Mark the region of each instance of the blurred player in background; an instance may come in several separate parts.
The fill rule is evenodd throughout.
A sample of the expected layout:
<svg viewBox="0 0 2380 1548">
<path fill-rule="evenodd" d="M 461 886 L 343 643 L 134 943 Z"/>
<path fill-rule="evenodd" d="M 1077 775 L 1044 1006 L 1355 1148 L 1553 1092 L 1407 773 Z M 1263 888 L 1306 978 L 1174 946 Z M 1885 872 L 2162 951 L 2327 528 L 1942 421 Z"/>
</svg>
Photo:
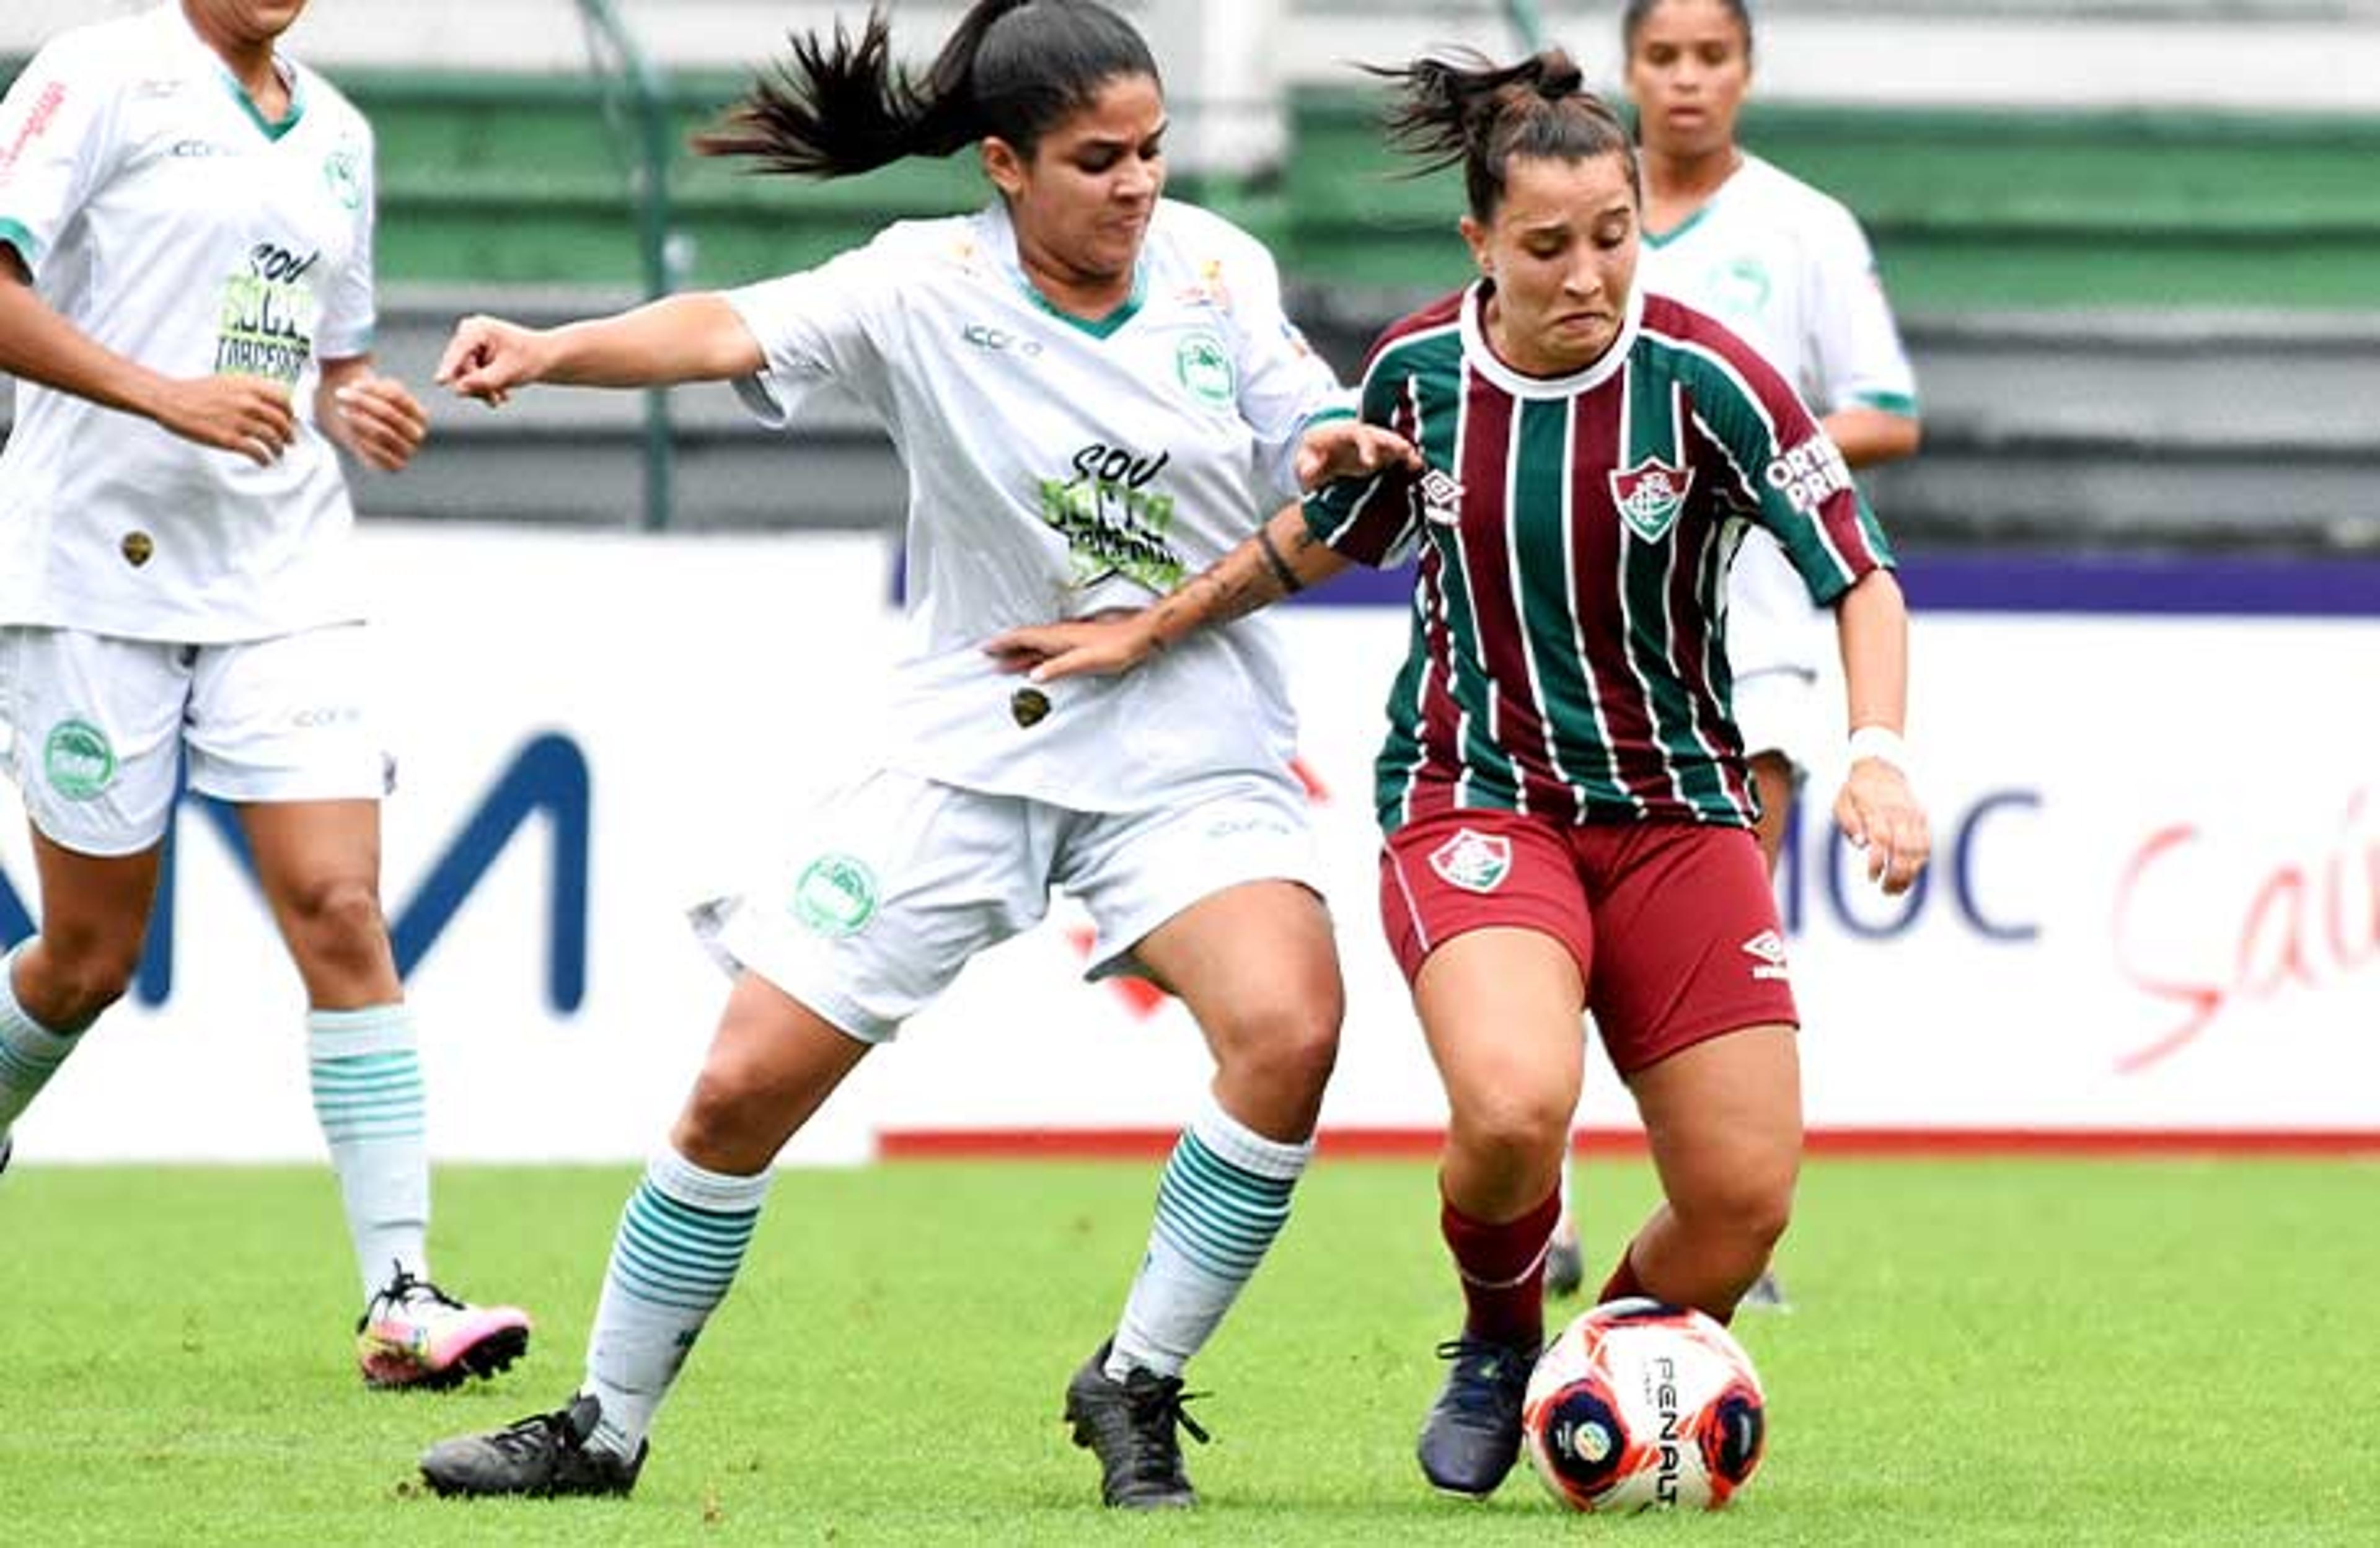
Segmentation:
<svg viewBox="0 0 2380 1548">
<path fill-rule="evenodd" d="M 1626 87 L 1635 104 L 1645 204 L 1641 284 L 1715 316 L 1762 353 L 1795 386 L 1853 470 L 1913 454 L 1922 435 L 1913 378 L 1864 233 L 1843 204 L 1742 149 L 1735 133 L 1753 72 L 1754 28 L 1746 0 L 1631 0 L 1621 17 Z M 1738 552 L 1729 587 L 1728 651 L 1733 676 L 1732 706 L 1761 798 L 1756 835 L 1773 874 L 1798 792 L 1831 719 L 1818 691 L 1826 625 L 1773 538 L 1755 530 Z M 1584 1277 L 1576 1227 L 1566 1206 L 1545 1274 L 1549 1294 L 1575 1294 Z M 1774 1276 L 1764 1272 L 1744 1304 L 1782 1306 L 1785 1299 Z"/>
<path fill-rule="evenodd" d="M 1211 1335 L 1285 1222 L 1335 1055 L 1343 994 L 1297 782 L 1282 663 L 1267 630 L 1217 631 L 1131 682 L 1020 689 L 981 650 L 987 638 L 1025 621 L 1136 607 L 1217 559 L 1314 478 L 1411 450 L 1354 420 L 1347 395 L 1281 313 L 1274 262 L 1258 243 L 1216 216 L 1161 199 L 1167 115 L 1155 62 L 1129 22 L 1088 0 L 978 0 L 921 79 L 893 64 L 880 13 L 856 37 L 810 34 L 699 149 L 799 175 L 837 176 L 975 144 L 998 197 L 978 214 L 899 224 L 823 267 L 730 293 L 692 295 L 544 333 L 467 319 L 447 351 L 439 380 L 491 404 L 536 381 L 615 387 L 730 379 L 762 418 L 783 424 L 816 394 L 838 390 L 869 407 L 890 429 L 910 473 L 906 568 L 914 651 L 894 671 L 886 765 L 826 804 L 782 877 L 699 916 L 736 977 L 698 1084 L 625 1212 L 605 1278 L 583 1387 L 561 1410 L 431 1447 L 421 1470 L 442 1494 L 625 1494 L 639 1474 L 654 1412 L 744 1257 L 779 1150 L 856 1065 L 982 950 L 1035 925 L 1056 888 L 1082 899 L 1099 927 L 1092 974 L 1143 974 L 1179 994 L 1209 1042 L 1218 1074 L 1165 1169 L 1148 1249 L 1114 1333 L 1072 1378 L 1063 1404 L 1075 1443 L 1096 1450 L 1107 1504 L 1137 1508 L 1194 1504 L 1180 1454 L 1184 1367 Z M 780 713 L 799 713 L 801 674 L 844 662 L 768 663 Z"/>
<path fill-rule="evenodd" d="M 504 1367 L 527 1347 L 528 1321 L 518 1310 L 461 1304 L 429 1280 L 423 1079 L 379 900 L 379 805 L 389 774 L 363 689 L 363 602 L 350 551 L 351 507 L 334 446 L 382 470 L 402 468 L 424 440 L 428 420 L 412 394 L 373 368 L 373 143 L 368 124 L 327 82 L 276 50 L 305 0 L 175 0 L 135 17 L 67 31 L 40 51 L 0 104 L 0 370 L 22 380 L 16 427 L 0 461 L 0 720 L 31 823 L 42 902 L 40 933 L 0 960 L 0 1166 L 9 1157 L 9 1128 L 131 978 L 140 957 L 184 755 L 191 786 L 237 807 L 265 899 L 305 986 L 310 1090 L 338 1176 L 366 1302 L 358 1345 L 364 1378 L 376 1386 L 443 1385 Z"/>
<path fill-rule="evenodd" d="M 1552 50 L 1509 67 L 1433 58 L 1405 67 L 1393 128 L 1405 148 L 1463 168 L 1469 210 L 1461 225 L 1483 277 L 1390 328 L 1373 349 L 1361 393 L 1365 419 L 1412 438 L 1427 463 L 1331 485 L 1170 599 L 1130 617 L 1014 631 L 993 647 L 1045 683 L 1127 669 L 1356 562 L 1383 565 L 1419 550 L 1412 647 L 1389 698 L 1390 733 L 1375 768 L 1383 832 L 1381 913 L 1450 1100 L 1440 1220 L 1466 1306 L 1462 1332 L 1439 1350 L 1452 1365 L 1418 1442 L 1422 1472 L 1441 1492 L 1479 1498 L 1497 1488 L 1518 1455 L 1523 1391 L 1543 1337 L 1542 1266 L 1557 1216 L 1566 1138 L 1583 1080 L 1580 1013 L 1588 1010 L 1647 1130 L 1665 1199 L 1623 1252 L 1601 1299 L 1646 1294 L 1727 1319 L 1765 1264 L 1790 1215 L 1802 1136 L 1795 1010 L 1742 744 L 1726 712 L 1722 592 L 1730 550 L 1747 523 L 1777 537 L 1808 594 L 1834 608 L 1850 703 L 1849 773 L 1834 815 L 1889 893 L 1908 889 L 1929 853 L 1925 821 L 1900 768 L 1907 619 L 1882 535 L 1817 425 L 1782 376 L 1706 315 L 1634 286 L 1641 200 L 1628 133 L 1562 54 Z"/>
</svg>

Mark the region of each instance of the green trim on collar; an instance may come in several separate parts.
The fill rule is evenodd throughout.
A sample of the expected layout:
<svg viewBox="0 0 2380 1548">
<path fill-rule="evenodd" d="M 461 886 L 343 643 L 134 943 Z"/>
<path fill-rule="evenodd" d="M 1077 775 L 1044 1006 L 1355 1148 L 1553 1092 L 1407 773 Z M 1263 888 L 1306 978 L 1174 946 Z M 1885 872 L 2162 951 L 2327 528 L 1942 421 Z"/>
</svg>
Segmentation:
<svg viewBox="0 0 2380 1548">
<path fill-rule="evenodd" d="M 1666 233 L 1655 234 L 1647 226 L 1641 236 L 1644 245 L 1658 249 L 1666 247 L 1681 238 L 1706 218 L 1711 212 L 1715 200 L 1706 202 L 1682 222 Z"/>
<path fill-rule="evenodd" d="M 286 115 L 278 124 L 266 120 L 242 84 L 217 60 L 219 79 L 253 125 L 270 140 L 277 142 L 298 125 L 306 111 L 300 77 L 293 70 L 288 76 L 290 104 Z"/>
<path fill-rule="evenodd" d="M 1086 319 L 1060 308 L 1019 273 L 1018 283 L 1023 294 L 1041 311 L 1095 338 L 1103 340 L 1111 336 L 1131 320 L 1144 306 L 1147 295 L 1146 265 L 1136 265 L 1133 288 L 1126 300 L 1111 312 L 1099 319 Z"/>
</svg>

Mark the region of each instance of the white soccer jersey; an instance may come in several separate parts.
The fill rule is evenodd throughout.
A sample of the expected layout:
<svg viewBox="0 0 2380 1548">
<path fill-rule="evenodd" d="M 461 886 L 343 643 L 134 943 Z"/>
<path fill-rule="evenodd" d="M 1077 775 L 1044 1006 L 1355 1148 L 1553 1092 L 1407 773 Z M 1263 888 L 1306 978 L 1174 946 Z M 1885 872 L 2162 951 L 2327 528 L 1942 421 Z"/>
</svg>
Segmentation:
<svg viewBox="0 0 2380 1548">
<path fill-rule="evenodd" d="M 890 718 L 892 766 L 951 784 L 1100 812 L 1141 808 L 1202 775 L 1247 769 L 1278 776 L 1293 755 L 1293 724 L 1275 641 L 1260 619 L 1204 632 L 1121 679 L 1075 679 L 1030 691 L 981 653 L 985 640 L 1011 626 L 1142 605 L 1217 561 L 1296 492 L 1293 461 L 1303 429 L 1317 417 L 1353 409 L 1331 372 L 1281 313 L 1276 268 L 1260 244 L 1214 214 L 1167 201 L 1154 214 L 1128 304 L 1097 325 L 1054 312 L 1025 279 L 1006 211 L 892 225 L 867 246 L 816 269 L 734 292 L 729 298 L 767 354 L 767 372 L 739 386 L 762 418 L 783 424 L 814 389 L 832 386 L 869 407 L 886 425 L 910 474 L 906 554 L 911 647 L 894 671 Z"/>
<path fill-rule="evenodd" d="M 67 31 L 40 51 L 0 103 L 0 236 L 24 259 L 44 300 L 95 341 L 172 378 L 233 373 L 270 378 L 289 386 L 302 429 L 273 466 L 191 444 L 140 418 L 21 381 L 14 429 L 0 461 L 0 624 L 66 626 L 124 637 L 212 643 L 266 637 L 361 616 L 346 539 L 353 516 L 334 449 L 311 421 L 322 361 L 367 354 L 372 336 L 372 142 L 366 120 L 318 75 L 281 60 L 293 99 L 287 120 L 270 126 L 174 3 L 137 16 Z"/>
<path fill-rule="evenodd" d="M 1638 276 L 1639 286 L 1672 296 L 1726 323 L 1779 368 L 1818 417 L 1860 405 L 1913 417 L 1918 412 L 1914 379 L 1864 235 L 1853 215 L 1838 200 L 1756 156 L 1749 155 L 1696 214 L 1665 236 L 1645 235 Z M 1729 655 L 1736 677 L 1779 669 L 1815 675 L 1826 643 L 1799 575 L 1764 533 L 1750 533 L 1735 562 L 1729 594 Z M 1803 748 L 1787 747 L 1798 762 L 1808 762 Z"/>
</svg>

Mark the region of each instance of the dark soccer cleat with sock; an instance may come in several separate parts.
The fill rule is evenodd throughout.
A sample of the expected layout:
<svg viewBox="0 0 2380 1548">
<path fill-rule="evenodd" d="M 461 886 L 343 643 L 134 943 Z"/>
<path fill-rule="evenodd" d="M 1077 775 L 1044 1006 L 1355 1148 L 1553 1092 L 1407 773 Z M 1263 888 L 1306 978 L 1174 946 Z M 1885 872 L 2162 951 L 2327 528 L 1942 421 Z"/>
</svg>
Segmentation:
<svg viewBox="0 0 2380 1548">
<path fill-rule="evenodd" d="M 422 1476 L 435 1493 L 444 1496 L 501 1496 L 625 1495 L 632 1491 L 650 1448 L 641 1442 L 633 1459 L 589 1445 L 601 1412 L 595 1396 L 581 1393 L 561 1410 L 523 1419 L 501 1430 L 442 1441 L 430 1448 L 419 1461 Z"/>
<path fill-rule="evenodd" d="M 1436 1353 L 1452 1363 L 1446 1382 L 1426 1418 L 1416 1450 L 1423 1474 L 1440 1493 L 1482 1499 L 1492 1494 L 1513 1466 L 1521 1446 L 1524 1397 L 1536 1357 L 1532 1350 L 1463 1336 L 1439 1345 Z"/>
<path fill-rule="evenodd" d="M 1063 1413 L 1076 1445 L 1092 1449 L 1103 1468 L 1102 1500 L 1107 1506 L 1135 1510 L 1194 1506 L 1197 1499 L 1184 1469 L 1177 1428 L 1203 1445 L 1210 1437 L 1182 1407 L 1195 1395 L 1184 1395 L 1180 1377 L 1162 1377 L 1135 1366 L 1121 1383 L 1109 1377 L 1103 1369 L 1112 1346 L 1104 1343 L 1069 1382 Z"/>
</svg>

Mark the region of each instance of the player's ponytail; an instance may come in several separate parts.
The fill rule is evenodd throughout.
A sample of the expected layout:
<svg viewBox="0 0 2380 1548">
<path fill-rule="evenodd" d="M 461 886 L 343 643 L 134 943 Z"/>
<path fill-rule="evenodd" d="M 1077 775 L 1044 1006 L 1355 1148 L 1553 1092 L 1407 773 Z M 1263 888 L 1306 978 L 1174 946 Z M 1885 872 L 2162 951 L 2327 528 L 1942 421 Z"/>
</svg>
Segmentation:
<svg viewBox="0 0 2380 1548">
<path fill-rule="evenodd" d="M 1463 168 L 1469 209 L 1475 220 L 1489 221 L 1504 196 L 1508 164 L 1514 156 L 1585 160 L 1613 153 L 1626 161 L 1632 188 L 1638 187 L 1635 163 L 1626 128 L 1606 102 L 1583 89 L 1583 74 L 1567 53 L 1549 48 L 1515 64 L 1500 67 L 1470 51 L 1416 59 L 1399 68 L 1372 67 L 1372 72 L 1398 83 L 1386 125 L 1391 140 L 1399 149 L 1423 158 L 1417 175 L 1458 164 Z"/>
<path fill-rule="evenodd" d="M 987 137 L 997 137 L 1028 158 L 1040 136 L 1117 77 L 1159 75 L 1145 42 L 1128 21 L 1095 0 L 977 0 L 920 79 L 892 60 L 886 16 L 873 7 L 856 40 L 837 21 L 830 37 L 814 32 L 791 36 L 791 54 L 763 75 L 721 121 L 692 142 L 702 155 L 752 158 L 763 171 L 824 178 L 857 175 L 910 156 L 944 156 Z"/>
</svg>

